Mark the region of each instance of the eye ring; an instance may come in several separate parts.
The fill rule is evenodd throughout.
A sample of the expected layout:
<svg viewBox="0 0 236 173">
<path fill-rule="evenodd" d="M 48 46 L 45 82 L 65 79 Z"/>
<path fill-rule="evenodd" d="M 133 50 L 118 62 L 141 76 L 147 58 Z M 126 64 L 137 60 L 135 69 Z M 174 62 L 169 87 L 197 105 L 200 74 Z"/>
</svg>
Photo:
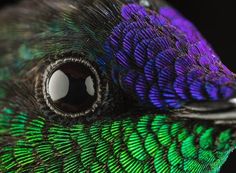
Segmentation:
<svg viewBox="0 0 236 173">
<path fill-rule="evenodd" d="M 88 61 L 84 55 L 77 55 L 71 54 L 73 55 L 66 55 L 60 56 L 55 59 L 50 59 L 43 73 L 37 78 L 36 83 L 36 97 L 41 107 L 41 109 L 47 112 L 55 113 L 64 117 L 69 117 L 74 118 L 84 116 L 95 112 L 101 103 L 102 101 L 102 81 L 97 69 L 89 60 Z M 69 64 L 70 66 L 71 64 L 75 66 L 81 67 L 86 70 L 91 72 L 91 76 L 93 76 L 88 80 L 91 84 L 91 82 L 95 83 L 96 86 L 93 91 L 89 91 L 95 96 L 92 98 L 95 98 L 89 107 L 80 111 L 75 111 L 69 112 L 59 108 L 59 107 L 54 104 L 52 99 L 52 95 L 50 95 L 50 81 L 54 74 L 62 67 Z"/>
</svg>

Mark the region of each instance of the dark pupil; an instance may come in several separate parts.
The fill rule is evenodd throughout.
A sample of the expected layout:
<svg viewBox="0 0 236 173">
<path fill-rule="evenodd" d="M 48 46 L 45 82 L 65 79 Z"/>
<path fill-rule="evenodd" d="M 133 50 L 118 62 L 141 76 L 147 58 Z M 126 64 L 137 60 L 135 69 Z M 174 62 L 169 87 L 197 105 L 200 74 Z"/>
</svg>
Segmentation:
<svg viewBox="0 0 236 173">
<path fill-rule="evenodd" d="M 63 65 L 56 69 L 52 74 L 49 80 L 48 94 L 50 95 L 51 101 L 54 106 L 58 109 L 65 112 L 70 113 L 78 113 L 82 111 L 88 110 L 93 104 L 96 100 L 97 95 L 96 94 L 96 78 L 89 68 L 82 64 L 76 63 L 71 62 Z"/>
</svg>

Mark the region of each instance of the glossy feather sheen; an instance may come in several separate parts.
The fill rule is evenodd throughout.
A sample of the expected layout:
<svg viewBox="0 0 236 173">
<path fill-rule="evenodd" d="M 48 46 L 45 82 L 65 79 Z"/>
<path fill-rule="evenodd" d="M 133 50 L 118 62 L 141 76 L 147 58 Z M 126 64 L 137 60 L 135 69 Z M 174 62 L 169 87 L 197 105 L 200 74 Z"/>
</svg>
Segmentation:
<svg viewBox="0 0 236 173">
<path fill-rule="evenodd" d="M 116 26 L 109 38 L 109 52 L 113 52 L 114 57 L 119 65 L 121 65 L 124 69 L 121 76 L 121 83 L 124 88 L 138 97 L 141 102 L 150 103 L 157 107 L 162 109 L 167 107 L 172 108 L 180 108 L 186 103 L 194 101 L 215 101 L 232 97 L 234 93 L 235 81 L 235 77 L 221 62 L 209 45 L 192 24 L 170 7 L 164 7 L 160 9 L 159 14 L 153 11 L 136 4 L 132 4 L 122 7 L 122 22 Z M 131 76 L 137 76 L 134 78 Z"/>
<path fill-rule="evenodd" d="M 170 109 L 181 108 L 187 103 L 193 101 L 211 101 L 222 100 L 233 97 L 235 93 L 235 75 L 224 66 L 209 45 L 193 25 L 172 8 L 161 1 L 140 1 L 151 8 L 139 5 L 139 1 L 109 1 L 104 0 L 90 1 L 77 0 L 53 1 L 25 1 L 18 7 L 7 9 L 0 13 L 0 46 L 0 85 L 8 81 L 8 88 L 0 86 L 1 109 L 0 114 L 0 172 L 98 172 L 131 172 L 186 173 L 218 172 L 230 153 L 235 147 L 235 129 L 228 127 L 216 126 L 211 122 L 177 118 L 169 114 L 160 113 L 160 109 Z M 34 94 L 34 89 L 35 78 L 41 73 L 47 60 L 47 55 L 81 51 L 87 53 L 89 60 L 97 64 L 114 86 L 124 91 L 127 97 L 132 99 L 138 110 L 131 109 L 124 112 L 103 113 L 93 116 L 98 118 L 92 121 L 84 120 L 63 119 L 58 115 L 59 121 L 54 121 L 51 114 L 42 111 L 37 104 Z M 137 113 L 139 109 L 149 112 L 154 109 L 154 113 Z M 119 108 L 123 104 L 119 102 L 114 105 Z M 103 107 L 111 107 L 110 104 Z"/>
<path fill-rule="evenodd" d="M 2 149 L 0 153 L 1 169 L 4 172 L 84 172 L 88 171 L 95 172 L 218 172 L 220 167 L 225 160 L 232 149 L 231 137 L 232 133 L 229 129 L 220 131 L 208 126 L 185 122 L 172 119 L 165 115 L 144 115 L 139 118 L 128 118 L 111 122 L 110 121 L 96 122 L 90 125 L 79 123 L 70 127 L 54 124 L 46 121 L 44 117 L 40 116 L 34 119 L 24 114 L 16 114 L 10 110 L 6 109 L 0 114 L 1 118 L 0 125 L 6 130 L 0 133 L 5 135 L 2 140 L 9 138 L 7 143 L 2 143 Z M 9 120 L 8 116 L 13 117 Z"/>
</svg>

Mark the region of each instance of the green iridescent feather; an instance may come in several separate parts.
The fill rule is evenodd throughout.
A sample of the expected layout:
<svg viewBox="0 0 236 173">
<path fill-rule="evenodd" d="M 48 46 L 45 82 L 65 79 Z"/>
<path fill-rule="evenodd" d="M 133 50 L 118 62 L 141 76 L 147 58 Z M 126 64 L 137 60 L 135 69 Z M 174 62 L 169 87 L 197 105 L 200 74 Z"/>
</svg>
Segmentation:
<svg viewBox="0 0 236 173">
<path fill-rule="evenodd" d="M 3 144 L 0 154 L 1 167 L 2 172 L 84 172 L 166 172 L 217 172 L 235 146 L 235 141 L 232 140 L 232 131 L 228 129 L 222 130 L 211 126 L 173 119 L 165 115 L 145 115 L 135 118 L 129 118 L 113 121 L 102 121 L 93 123 L 90 125 L 79 123 L 70 127 L 65 126 L 48 122 L 41 115 L 34 118 L 30 117 L 25 114 L 17 114 L 8 109 L 4 109 L 1 115 L 1 142 L 7 141 L 3 138 L 8 138 L 8 143 Z"/>
<path fill-rule="evenodd" d="M 39 111 L 33 112 L 28 112 L 11 108 L 15 105 L 6 104 L 8 94 L 4 88 L 0 88 L 1 107 L 0 116 L 0 172 L 5 172 L 9 173 L 18 172 L 96 172 L 113 172 L 117 173 L 122 172 L 149 173 L 147 172 L 170 173 L 182 173 L 189 172 L 193 173 L 212 172 L 219 172 L 220 168 L 226 160 L 229 154 L 235 147 L 236 142 L 233 129 L 226 127 L 217 126 L 212 123 L 203 121 L 195 121 L 186 119 L 174 118 L 167 114 L 135 114 L 135 116 L 113 119 L 106 118 L 90 123 L 79 122 L 73 125 L 66 125 L 50 121 Z M 87 49 L 85 43 L 81 44 L 80 40 L 84 37 L 79 26 L 74 19 L 75 13 L 74 6 L 78 5 L 79 1 L 70 1 L 60 6 L 53 6 L 49 14 L 49 7 L 44 4 L 38 7 L 39 11 L 35 12 L 28 8 L 30 15 L 22 17 L 20 11 L 14 11 L 14 8 L 0 12 L 0 19 L 0 50 L 4 50 L 0 54 L 0 78 L 1 82 L 15 81 L 19 77 L 29 76 L 33 74 L 25 69 L 25 64 L 32 63 L 31 65 L 36 68 L 42 57 L 47 54 L 82 50 Z M 91 49 L 89 57 L 93 57 L 95 49 Z M 19 12 L 17 20 L 8 16 L 15 15 Z M 48 1 L 49 5 L 53 5 L 52 1 Z M 40 21 L 31 20 L 36 18 Z M 27 7 L 29 2 L 27 4 L 22 6 Z M 9 15 L 7 16 L 3 15 L 5 13 Z"/>
</svg>

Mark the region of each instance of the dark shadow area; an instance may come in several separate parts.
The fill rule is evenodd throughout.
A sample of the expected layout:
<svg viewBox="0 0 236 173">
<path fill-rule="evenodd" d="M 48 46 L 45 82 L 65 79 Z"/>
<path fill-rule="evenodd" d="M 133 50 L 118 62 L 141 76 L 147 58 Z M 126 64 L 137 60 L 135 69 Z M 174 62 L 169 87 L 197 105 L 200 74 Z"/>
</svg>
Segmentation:
<svg viewBox="0 0 236 173">
<path fill-rule="evenodd" d="M 20 1 L 18 0 L 2 0 L 0 3 L 0 9 L 8 5 L 14 4 Z"/>
<path fill-rule="evenodd" d="M 180 1 L 172 0 L 168 0 L 171 4 L 179 10 L 185 16 L 196 25 L 201 32 L 207 39 L 211 44 L 215 50 L 220 56 L 223 63 L 233 71 L 236 72 L 236 65 L 234 62 L 235 57 L 236 41 L 236 33 L 235 35 L 236 27 L 235 23 L 236 19 L 235 1 L 229 0 L 224 2 L 220 1 L 216 1 L 192 0 L 193 1 L 185 0 L 178 0 Z"/>
</svg>

